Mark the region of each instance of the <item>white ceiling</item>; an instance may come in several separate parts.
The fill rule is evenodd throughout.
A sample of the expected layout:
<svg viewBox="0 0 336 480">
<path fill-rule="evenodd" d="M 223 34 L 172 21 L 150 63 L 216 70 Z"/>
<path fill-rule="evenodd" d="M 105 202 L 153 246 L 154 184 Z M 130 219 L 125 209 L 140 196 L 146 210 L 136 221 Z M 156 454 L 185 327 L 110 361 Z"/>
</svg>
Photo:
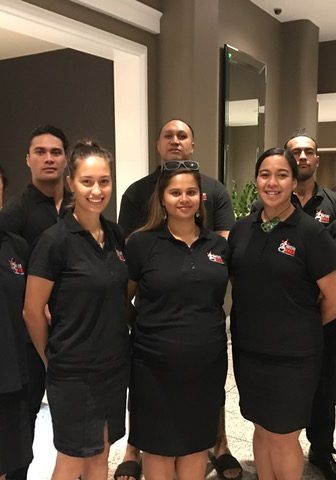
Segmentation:
<svg viewBox="0 0 336 480">
<path fill-rule="evenodd" d="M 336 0 L 250 0 L 256 5 L 274 17 L 279 21 L 283 22 L 300 19 L 309 19 L 320 28 L 320 41 L 336 40 Z M 59 49 L 60 47 L 51 43 L 33 38 L 26 35 L 16 33 L 0 28 L 0 59 L 10 58 Z M 274 14 L 274 8 L 281 8 L 282 12 L 278 16 Z"/>
<path fill-rule="evenodd" d="M 5 29 L 0 28 L 0 59 L 14 58 L 16 57 L 34 54 L 58 49 L 63 48 L 57 45 L 44 41 L 36 39 L 32 37 L 22 34 L 15 33 Z"/>
<path fill-rule="evenodd" d="M 336 0 L 250 0 L 256 5 L 281 22 L 285 22 L 294 20 L 305 19 L 311 20 L 313 23 L 319 27 L 320 31 L 319 41 L 323 41 L 336 40 Z M 282 11 L 280 15 L 275 15 L 274 9 L 279 7 Z"/>
<path fill-rule="evenodd" d="M 320 28 L 320 41 L 336 40 L 336 0 L 250 0 L 255 4 L 277 19 L 279 21 L 283 22 L 300 19 L 309 19 Z M 0 27 L 0 59 L 12 58 L 49 51 L 56 50 L 62 48 L 58 45 L 31 37 L 27 35 L 15 33 Z M 319 107 L 319 121 L 334 121 L 336 109 L 336 94 L 318 95 Z M 245 117 L 247 109 L 250 112 L 250 117 L 246 120 L 249 124 L 255 116 L 255 108 L 246 109 L 246 105 L 242 110 L 237 104 L 237 110 L 236 115 Z M 274 8 L 282 8 L 281 15 L 275 15 Z"/>
</svg>

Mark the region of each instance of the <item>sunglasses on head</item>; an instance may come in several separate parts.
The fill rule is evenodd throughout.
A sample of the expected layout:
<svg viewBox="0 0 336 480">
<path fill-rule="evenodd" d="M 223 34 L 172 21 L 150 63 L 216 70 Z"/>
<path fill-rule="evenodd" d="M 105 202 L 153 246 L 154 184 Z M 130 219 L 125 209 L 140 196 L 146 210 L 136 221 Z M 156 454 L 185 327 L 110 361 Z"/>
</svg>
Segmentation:
<svg viewBox="0 0 336 480">
<path fill-rule="evenodd" d="M 199 163 L 195 161 L 188 160 L 180 161 L 176 160 L 173 160 L 169 161 L 164 161 L 161 169 L 163 171 L 174 171 L 179 169 L 182 168 L 193 171 L 198 171 L 199 169 Z"/>
</svg>

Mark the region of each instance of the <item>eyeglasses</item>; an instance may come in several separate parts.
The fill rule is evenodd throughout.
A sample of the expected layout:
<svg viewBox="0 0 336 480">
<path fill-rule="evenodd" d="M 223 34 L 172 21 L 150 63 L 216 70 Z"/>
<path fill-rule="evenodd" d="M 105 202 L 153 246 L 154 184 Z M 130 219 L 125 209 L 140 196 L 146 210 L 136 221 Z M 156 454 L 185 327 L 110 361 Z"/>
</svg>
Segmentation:
<svg viewBox="0 0 336 480">
<path fill-rule="evenodd" d="M 193 171 L 198 171 L 199 169 L 199 163 L 195 161 L 191 161 L 187 160 L 183 161 L 174 160 L 170 161 L 167 161 L 163 162 L 161 169 L 163 171 L 174 171 L 179 169 L 182 168 Z"/>
</svg>

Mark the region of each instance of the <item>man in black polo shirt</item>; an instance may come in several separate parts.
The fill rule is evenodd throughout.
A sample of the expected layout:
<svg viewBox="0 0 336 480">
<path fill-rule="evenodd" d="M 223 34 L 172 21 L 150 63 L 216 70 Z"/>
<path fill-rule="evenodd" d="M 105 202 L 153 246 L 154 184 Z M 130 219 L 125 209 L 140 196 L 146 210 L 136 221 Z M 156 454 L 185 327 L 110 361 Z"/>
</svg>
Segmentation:
<svg viewBox="0 0 336 480">
<path fill-rule="evenodd" d="M 160 173 L 161 165 L 154 172 L 129 186 L 122 197 L 118 222 L 123 228 L 128 236 L 135 230 L 146 223 L 148 215 L 150 199 Z M 227 238 L 229 232 L 235 221 L 230 197 L 224 185 L 218 181 L 205 175 L 201 174 L 203 199 L 207 215 L 206 224 L 209 229 Z M 173 119 L 163 125 L 159 133 L 157 144 L 157 149 L 162 162 L 173 160 L 187 160 L 192 157 L 194 150 L 194 135 L 192 127 L 182 120 Z M 232 480 L 240 476 L 242 471 L 240 464 L 230 453 L 225 432 L 224 411 L 223 407 L 223 414 L 220 420 L 218 440 L 214 450 L 215 456 L 211 457 L 214 466 L 219 473 L 230 473 Z M 114 477 L 119 480 L 131 480 L 140 478 L 140 471 L 139 462 L 140 452 L 132 446 L 128 444 L 123 463 L 119 465 Z"/>
<path fill-rule="evenodd" d="M 317 154 L 317 145 L 314 139 L 306 135 L 298 134 L 287 141 L 284 146 L 291 151 L 296 159 L 299 169 L 298 185 L 292 199 L 294 205 L 303 209 L 306 213 L 327 226 L 336 219 L 336 195 L 332 190 L 319 186 L 314 179 L 315 172 L 319 165 L 319 158 Z M 315 396 L 312 413 L 311 424 L 306 430 L 307 437 L 311 445 L 309 452 L 309 461 L 320 469 L 327 480 L 336 480 L 336 464 L 332 454 L 336 452 L 333 443 L 333 437 L 335 426 L 335 409 L 334 400 L 328 388 L 327 378 L 331 374 L 326 367 L 330 364 L 328 357 L 328 351 L 326 347 L 325 352 L 323 370 L 319 386 Z M 324 327 L 326 337 L 328 327 Z"/>
<path fill-rule="evenodd" d="M 156 170 L 152 173 L 130 185 L 125 192 L 122 197 L 118 222 L 123 228 L 127 236 L 145 223 L 147 219 L 149 207 L 149 201 L 160 173 L 161 166 L 158 166 Z M 230 197 L 224 185 L 218 181 L 201 173 L 202 183 L 203 199 L 207 214 L 207 227 L 211 230 L 215 231 L 220 234 L 227 237 L 230 229 L 235 221 Z M 161 128 L 157 142 L 157 148 L 161 158 L 161 163 L 170 160 L 186 160 L 191 158 L 194 150 L 194 142 L 193 131 L 191 127 L 183 121 L 174 119 L 168 122 Z"/>
<path fill-rule="evenodd" d="M 66 164 L 66 153 L 68 142 L 63 132 L 54 126 L 48 125 L 36 128 L 30 135 L 28 145 L 28 152 L 26 156 L 26 162 L 31 171 L 32 181 L 22 193 L 17 195 L 7 202 L 0 214 L 0 226 L 2 230 L 16 233 L 25 238 L 30 246 L 45 229 L 56 223 L 65 211 L 65 207 L 69 200 L 69 193 L 64 190 L 64 171 Z M 29 339 L 27 347 L 29 379 L 28 390 L 32 432 L 34 432 L 35 421 L 43 397 L 45 386 L 45 370 L 42 362 Z M 28 465 L 24 468 L 7 474 L 7 480 L 23 480 L 27 478 Z"/>
</svg>

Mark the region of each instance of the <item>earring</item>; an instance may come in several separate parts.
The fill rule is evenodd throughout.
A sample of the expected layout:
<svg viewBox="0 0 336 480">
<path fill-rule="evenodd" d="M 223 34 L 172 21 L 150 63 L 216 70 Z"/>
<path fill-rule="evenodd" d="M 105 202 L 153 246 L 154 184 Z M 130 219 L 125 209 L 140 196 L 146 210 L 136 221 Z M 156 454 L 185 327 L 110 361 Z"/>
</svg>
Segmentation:
<svg viewBox="0 0 336 480">
<path fill-rule="evenodd" d="M 167 213 L 165 207 L 162 205 L 161 204 L 162 210 L 162 215 L 164 222 L 167 218 Z"/>
<path fill-rule="evenodd" d="M 199 218 L 200 217 L 200 213 L 198 210 L 195 215 L 196 218 Z"/>
</svg>

